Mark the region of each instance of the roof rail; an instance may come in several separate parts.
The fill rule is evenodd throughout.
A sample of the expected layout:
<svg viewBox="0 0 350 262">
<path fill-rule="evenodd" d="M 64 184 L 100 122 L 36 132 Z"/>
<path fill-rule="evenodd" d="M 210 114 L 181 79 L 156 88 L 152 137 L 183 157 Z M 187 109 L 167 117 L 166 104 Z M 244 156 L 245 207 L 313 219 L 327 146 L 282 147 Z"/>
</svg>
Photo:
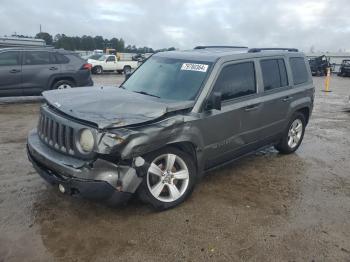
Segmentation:
<svg viewBox="0 0 350 262">
<path fill-rule="evenodd" d="M 280 51 L 278 50 L 283 51 L 294 52 L 298 52 L 298 49 L 294 48 L 251 48 L 247 51 L 250 53 L 252 53 L 264 51 Z"/>
<path fill-rule="evenodd" d="M 193 49 L 208 49 L 213 48 L 213 49 L 217 48 L 218 49 L 223 48 L 227 49 L 225 48 L 230 49 L 244 49 L 242 48 L 248 49 L 248 47 L 244 46 L 197 46 Z"/>
</svg>

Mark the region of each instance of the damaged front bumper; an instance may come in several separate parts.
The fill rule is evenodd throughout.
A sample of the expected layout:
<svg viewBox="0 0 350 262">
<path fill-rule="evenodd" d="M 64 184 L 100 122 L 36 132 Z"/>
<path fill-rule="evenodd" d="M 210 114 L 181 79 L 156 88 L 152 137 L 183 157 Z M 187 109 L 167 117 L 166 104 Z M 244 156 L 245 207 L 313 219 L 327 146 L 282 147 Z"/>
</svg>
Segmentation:
<svg viewBox="0 0 350 262">
<path fill-rule="evenodd" d="M 73 194 L 77 194 L 85 198 L 105 201 L 111 204 L 118 204 L 126 202 L 137 189 L 142 181 L 142 177 L 139 177 L 135 169 L 132 166 L 118 165 L 102 159 L 88 161 L 75 158 L 58 152 L 50 148 L 40 140 L 36 130 L 32 130 L 29 135 L 27 142 L 27 151 L 29 159 L 38 173 L 42 177 L 51 184 L 56 185 L 60 185 L 60 189 L 66 193 Z"/>
</svg>

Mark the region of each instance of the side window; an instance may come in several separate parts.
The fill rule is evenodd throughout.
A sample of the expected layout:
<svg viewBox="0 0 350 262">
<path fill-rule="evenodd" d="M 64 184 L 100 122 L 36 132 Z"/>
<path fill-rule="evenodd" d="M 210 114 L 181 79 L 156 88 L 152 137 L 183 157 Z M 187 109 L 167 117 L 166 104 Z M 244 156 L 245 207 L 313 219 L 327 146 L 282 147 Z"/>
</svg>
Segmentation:
<svg viewBox="0 0 350 262">
<path fill-rule="evenodd" d="M 108 62 L 112 62 L 116 61 L 114 56 L 109 56 L 106 61 Z"/>
<path fill-rule="evenodd" d="M 50 60 L 50 64 L 58 64 L 57 57 L 56 59 L 55 53 L 50 52 L 49 55 Z"/>
<path fill-rule="evenodd" d="M 260 61 L 262 72 L 264 86 L 264 90 L 266 91 L 271 90 L 277 88 L 283 87 L 288 85 L 287 74 L 285 64 L 283 59 L 268 59 Z"/>
<path fill-rule="evenodd" d="M 308 81 L 308 72 L 306 67 L 305 60 L 303 57 L 292 57 L 294 58 L 290 58 L 290 64 L 292 72 L 294 84 L 296 85 L 304 83 Z"/>
<path fill-rule="evenodd" d="M 48 64 L 50 63 L 49 54 L 48 52 L 44 51 L 29 51 L 24 53 L 24 63 L 22 64 L 29 65 L 39 65 Z"/>
<path fill-rule="evenodd" d="M 244 96 L 256 93 L 256 89 L 255 68 L 253 62 L 244 62 L 242 63 L 225 66 L 222 70 L 215 84 L 214 89 L 216 91 L 220 91 L 222 94 L 222 100 L 227 100 Z"/>
<path fill-rule="evenodd" d="M 58 64 L 64 64 L 69 63 L 70 60 L 64 55 L 59 53 L 55 53 L 55 58 Z"/>
<path fill-rule="evenodd" d="M 2 52 L 4 53 L 0 53 L 0 66 L 10 66 L 19 65 L 20 63 L 20 57 L 19 52 Z"/>
</svg>

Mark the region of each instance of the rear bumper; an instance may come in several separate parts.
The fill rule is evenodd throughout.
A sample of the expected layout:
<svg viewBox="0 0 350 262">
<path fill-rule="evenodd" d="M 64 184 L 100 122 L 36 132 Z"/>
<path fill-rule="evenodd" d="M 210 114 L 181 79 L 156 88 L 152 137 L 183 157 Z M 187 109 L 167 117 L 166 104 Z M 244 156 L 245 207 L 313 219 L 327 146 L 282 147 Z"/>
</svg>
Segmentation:
<svg viewBox="0 0 350 262">
<path fill-rule="evenodd" d="M 143 179 L 138 177 L 134 168 L 127 166 L 119 166 L 104 160 L 99 159 L 91 161 L 87 161 L 74 158 L 55 151 L 44 144 L 39 138 L 35 130 L 28 135 L 27 146 L 27 151 L 28 157 L 38 174 L 48 182 L 53 185 L 64 187 L 66 194 L 77 195 L 88 199 L 101 200 L 113 205 L 121 204 L 127 201 L 137 189 Z"/>
<path fill-rule="evenodd" d="M 91 72 L 87 70 L 80 70 L 76 75 L 75 79 L 77 87 L 89 86 L 93 86 L 93 81 L 91 77 Z"/>
</svg>

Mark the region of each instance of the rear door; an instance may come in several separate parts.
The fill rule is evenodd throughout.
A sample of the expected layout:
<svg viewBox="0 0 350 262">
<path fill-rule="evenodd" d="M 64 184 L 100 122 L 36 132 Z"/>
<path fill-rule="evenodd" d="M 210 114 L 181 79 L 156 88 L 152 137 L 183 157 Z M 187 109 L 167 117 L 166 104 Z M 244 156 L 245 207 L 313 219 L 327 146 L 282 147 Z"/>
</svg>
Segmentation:
<svg viewBox="0 0 350 262">
<path fill-rule="evenodd" d="M 50 58 L 49 51 L 41 51 L 24 51 L 23 54 L 22 77 L 22 85 L 24 94 L 29 95 L 39 95 L 43 91 L 49 89 L 48 85 L 51 75 L 60 70 L 59 69 L 58 65 L 50 64 Z"/>
<path fill-rule="evenodd" d="M 275 57 L 271 58 L 262 58 L 259 62 L 260 72 L 262 77 L 260 78 L 262 82 L 260 86 L 262 87 L 261 94 L 261 117 L 258 119 L 261 127 L 260 134 L 261 139 L 270 140 L 268 139 L 274 140 L 277 134 L 281 133 L 283 131 L 287 121 L 288 121 L 287 117 L 290 104 L 294 98 L 293 95 L 292 84 L 289 84 L 285 57 Z"/>
<path fill-rule="evenodd" d="M 6 51 L 1 53 L 0 54 L 0 95 L 3 96 L 22 95 L 21 86 L 21 79 L 22 71 L 20 59 L 20 51 Z"/>
</svg>

